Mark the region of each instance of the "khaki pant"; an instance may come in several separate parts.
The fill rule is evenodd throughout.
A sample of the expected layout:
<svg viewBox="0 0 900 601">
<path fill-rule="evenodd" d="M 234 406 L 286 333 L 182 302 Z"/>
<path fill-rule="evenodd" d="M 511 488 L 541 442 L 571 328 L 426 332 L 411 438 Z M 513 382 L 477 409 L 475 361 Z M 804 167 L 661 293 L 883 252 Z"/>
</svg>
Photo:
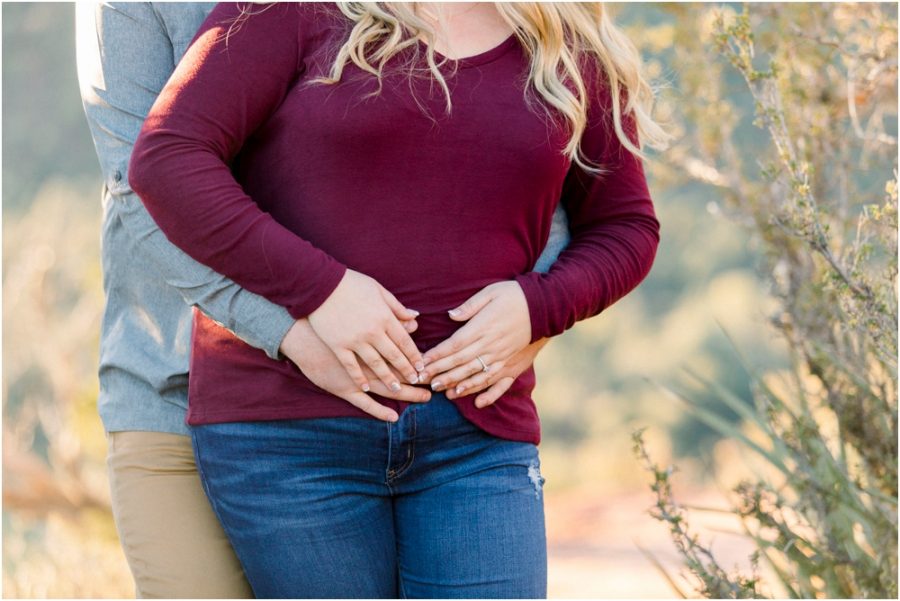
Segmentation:
<svg viewBox="0 0 900 601">
<path fill-rule="evenodd" d="M 108 464 L 113 512 L 122 545 L 135 581 L 137 598 L 252 598 L 252 592 L 233 551 L 205 496 L 194 461 L 190 439 L 185 436 L 154 432 L 129 431 L 109 433 Z"/>
</svg>

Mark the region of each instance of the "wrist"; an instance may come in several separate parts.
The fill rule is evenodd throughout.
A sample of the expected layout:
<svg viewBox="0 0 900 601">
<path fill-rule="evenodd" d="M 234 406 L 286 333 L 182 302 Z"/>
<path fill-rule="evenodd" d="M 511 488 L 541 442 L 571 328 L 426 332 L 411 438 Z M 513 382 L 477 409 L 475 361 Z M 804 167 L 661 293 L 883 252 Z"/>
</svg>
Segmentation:
<svg viewBox="0 0 900 601">
<path fill-rule="evenodd" d="M 279 349 L 282 354 L 289 358 L 296 357 L 299 352 L 307 345 L 308 336 L 315 334 L 311 327 L 307 318 L 300 318 L 295 321 L 293 325 L 289 328 L 281 342 Z"/>
</svg>

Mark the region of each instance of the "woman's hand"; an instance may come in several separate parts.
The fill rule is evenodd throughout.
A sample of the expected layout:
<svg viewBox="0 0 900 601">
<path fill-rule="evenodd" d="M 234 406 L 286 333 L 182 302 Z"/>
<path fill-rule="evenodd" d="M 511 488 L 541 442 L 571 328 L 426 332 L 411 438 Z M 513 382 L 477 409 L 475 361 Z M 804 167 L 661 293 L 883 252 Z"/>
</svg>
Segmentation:
<svg viewBox="0 0 900 601">
<path fill-rule="evenodd" d="M 452 381 L 448 383 L 447 397 L 451 399 L 475 393 L 484 390 L 474 400 L 475 407 L 481 409 L 494 403 L 509 389 L 517 377 L 531 366 L 540 350 L 549 342 L 549 338 L 543 338 L 529 345 L 508 360 L 498 369 L 485 372 L 480 372 L 460 382 Z"/>
<path fill-rule="evenodd" d="M 309 325 L 335 355 L 356 385 L 364 392 L 371 390 L 371 383 L 361 367 L 358 358 L 362 360 L 388 389 L 398 392 L 401 388 L 399 377 L 389 368 L 393 366 L 411 385 L 420 382 L 419 373 L 423 368 L 423 358 L 409 335 L 410 323 L 405 328 L 402 321 L 412 322 L 419 313 L 406 308 L 374 279 L 358 272 L 348 269 L 336 289 L 317 309 L 308 315 Z"/>
<path fill-rule="evenodd" d="M 315 384 L 326 391 L 343 399 L 374 417 L 386 421 L 395 421 L 399 418 L 395 411 L 379 403 L 357 387 L 335 355 L 313 330 L 307 319 L 300 319 L 291 327 L 281 344 L 280 350 L 290 360 Z M 430 400 L 431 394 L 428 390 L 402 383 L 399 391 L 393 391 L 383 384 L 367 367 L 362 366 L 363 373 L 372 379 L 372 391 L 382 396 L 402 401 L 415 402 L 425 402 Z"/>
<path fill-rule="evenodd" d="M 469 321 L 449 338 L 425 353 L 424 358 L 426 366 L 421 381 L 430 383 L 433 390 L 444 390 L 477 374 L 501 370 L 508 360 L 528 346 L 531 339 L 531 329 L 529 312 L 524 293 L 515 281 L 506 281 L 489 285 L 474 295 L 458 308 L 448 311 L 454 321 Z"/>
</svg>

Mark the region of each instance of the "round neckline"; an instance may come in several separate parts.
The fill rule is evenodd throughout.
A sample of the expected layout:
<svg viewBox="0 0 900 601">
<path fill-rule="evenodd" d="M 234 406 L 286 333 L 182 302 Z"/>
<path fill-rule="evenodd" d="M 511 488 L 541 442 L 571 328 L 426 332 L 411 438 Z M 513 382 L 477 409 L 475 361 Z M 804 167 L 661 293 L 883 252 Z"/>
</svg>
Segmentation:
<svg viewBox="0 0 900 601">
<path fill-rule="evenodd" d="M 512 32 L 509 36 L 497 45 L 483 52 L 477 54 L 455 59 L 446 56 L 435 50 L 434 54 L 437 62 L 445 62 L 450 65 L 455 65 L 459 68 L 482 65 L 497 59 L 513 47 L 518 40 L 515 32 Z M 421 39 L 417 38 L 418 43 L 426 52 L 428 47 L 427 43 Z"/>
</svg>

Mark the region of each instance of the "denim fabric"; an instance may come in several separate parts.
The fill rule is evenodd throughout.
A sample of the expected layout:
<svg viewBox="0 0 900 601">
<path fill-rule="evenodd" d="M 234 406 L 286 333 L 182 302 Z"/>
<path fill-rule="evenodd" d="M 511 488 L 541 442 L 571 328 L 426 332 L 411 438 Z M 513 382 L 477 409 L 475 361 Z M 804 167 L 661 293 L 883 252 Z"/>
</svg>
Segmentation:
<svg viewBox="0 0 900 601">
<path fill-rule="evenodd" d="M 195 306 L 253 346 L 265 350 L 270 357 L 279 358 L 278 349 L 282 339 L 294 321 L 285 309 L 245 290 L 208 267 L 198 263 L 168 241 L 129 186 L 127 168 L 134 143 L 144 118 L 198 29 L 216 3 L 77 3 L 77 60 L 82 99 L 103 175 L 102 264 L 106 305 L 101 328 L 98 409 L 106 431 L 153 431 L 188 434 L 185 419 L 191 324 L 191 306 Z M 545 272 L 568 241 L 565 212 L 560 208 L 555 212 L 550 240 L 535 269 Z"/>
<path fill-rule="evenodd" d="M 410 406 L 395 423 L 351 417 L 203 425 L 191 428 L 195 457 L 208 496 L 242 564 L 257 598 L 545 598 L 547 574 L 543 487 L 537 446 L 493 437 L 470 423 L 443 394 L 437 393 L 428 403 Z"/>
</svg>

